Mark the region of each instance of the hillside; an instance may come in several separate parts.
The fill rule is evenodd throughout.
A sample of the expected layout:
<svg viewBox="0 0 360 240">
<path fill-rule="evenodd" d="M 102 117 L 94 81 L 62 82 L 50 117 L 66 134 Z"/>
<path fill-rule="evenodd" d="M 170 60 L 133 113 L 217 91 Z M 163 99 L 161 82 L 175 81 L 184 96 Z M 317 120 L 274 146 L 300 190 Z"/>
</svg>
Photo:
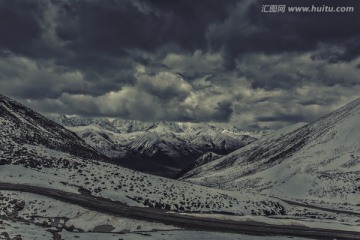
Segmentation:
<svg viewBox="0 0 360 240">
<path fill-rule="evenodd" d="M 26 152 L 27 146 L 36 146 L 56 151 L 60 151 L 81 158 L 90 158 L 100 160 L 108 160 L 108 158 L 100 154 L 81 139 L 75 134 L 67 130 L 60 125 L 46 118 L 40 114 L 0 94 L 0 123 L 1 129 L 0 133 L 1 153 L 1 161 L 7 160 L 9 161 L 13 160 L 9 156 L 21 157 L 25 155 L 29 158 L 31 154 L 30 152 Z"/>
<path fill-rule="evenodd" d="M 226 156 L 204 165 L 187 173 L 184 177 L 186 181 L 208 186 L 224 189 L 239 190 L 246 192 L 258 193 L 283 198 L 300 200 L 315 203 L 322 206 L 335 206 L 347 209 L 359 209 L 360 190 L 360 130 L 359 126 L 360 118 L 360 98 L 331 113 L 312 123 L 285 134 L 270 135 Z"/>
</svg>

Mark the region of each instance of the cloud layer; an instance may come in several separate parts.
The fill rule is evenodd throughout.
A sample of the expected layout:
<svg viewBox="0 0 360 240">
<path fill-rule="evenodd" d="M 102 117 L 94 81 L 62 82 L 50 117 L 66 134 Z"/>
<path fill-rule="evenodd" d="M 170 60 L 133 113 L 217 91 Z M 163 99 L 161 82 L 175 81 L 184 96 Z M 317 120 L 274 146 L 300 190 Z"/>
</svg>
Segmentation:
<svg viewBox="0 0 360 240">
<path fill-rule="evenodd" d="M 360 89 L 360 31 L 358 27 L 360 6 L 358 1 L 333 1 L 317 0 L 315 5 L 344 6 L 355 6 L 355 13 L 291 13 L 271 14 L 261 13 L 261 5 L 270 3 L 264 0 L 258 1 L 243 0 L 233 1 L 194 1 L 128 0 L 114 1 L 56 0 L 50 1 L 15 0 L 0 2 L 0 91 L 44 113 L 59 113 L 92 116 L 107 116 L 131 119 L 153 120 L 189 121 L 198 122 L 207 121 L 230 122 L 241 127 L 279 127 L 300 121 L 311 121 L 357 97 Z M 275 0 L 270 4 L 282 4 L 300 6 L 300 1 Z M 315 1 L 301 1 L 301 6 L 311 6 Z"/>
</svg>

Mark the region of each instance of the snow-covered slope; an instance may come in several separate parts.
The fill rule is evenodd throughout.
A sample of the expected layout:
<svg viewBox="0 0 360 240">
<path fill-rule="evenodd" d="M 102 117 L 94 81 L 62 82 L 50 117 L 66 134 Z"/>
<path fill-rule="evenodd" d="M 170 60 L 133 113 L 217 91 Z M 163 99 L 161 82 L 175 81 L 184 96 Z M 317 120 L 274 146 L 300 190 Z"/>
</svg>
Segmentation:
<svg viewBox="0 0 360 240">
<path fill-rule="evenodd" d="M 221 170 L 221 166 L 219 164 L 223 161 L 227 161 L 227 157 L 231 157 L 236 160 L 236 156 L 244 151 L 247 152 L 250 150 L 255 152 L 256 147 L 260 147 L 270 142 L 276 141 L 288 133 L 292 132 L 308 124 L 307 123 L 301 122 L 296 124 L 284 127 L 273 132 L 252 143 L 245 147 L 241 150 L 235 151 L 227 156 L 216 154 L 210 152 L 206 153 L 197 159 L 191 169 L 184 173 L 180 179 L 187 179 L 187 181 L 195 181 L 195 178 L 200 177 L 207 174 L 207 171 L 211 170 L 214 165 L 217 166 L 217 170 Z M 197 183 L 201 184 L 201 180 Z M 213 183 L 208 183 L 211 184 Z"/>
<path fill-rule="evenodd" d="M 339 214 L 290 204 L 276 198 L 250 193 L 244 193 L 211 188 L 141 173 L 102 161 L 102 157 L 94 151 L 70 132 L 29 109 L 1 95 L 0 107 L 1 111 L 0 120 L 0 183 L 10 183 L 23 184 L 61 190 L 78 194 L 88 194 L 122 202 L 131 206 L 151 207 L 175 211 L 191 213 L 212 213 L 206 217 L 212 217 L 214 213 L 218 213 L 214 217 L 224 218 L 224 213 L 249 216 L 270 215 L 274 217 L 297 218 L 301 221 L 325 221 L 332 226 L 344 222 L 356 227 L 357 221 L 351 215 Z M 90 211 L 74 205 L 34 194 L 30 194 L 13 191 L 0 191 L 0 228 L 2 236 L 8 235 L 13 236 L 20 234 L 31 239 L 37 234 L 41 234 L 41 239 L 47 239 L 51 236 L 58 237 L 57 233 L 72 239 L 79 236 L 64 230 L 68 227 L 87 231 L 102 228 L 134 231 L 140 228 L 145 230 L 160 229 L 170 229 L 168 226 L 129 220 L 98 213 L 94 209 Z M 86 240 L 96 236 L 100 239 L 107 239 L 105 235 L 92 235 L 84 234 Z M 36 226 L 42 221 L 41 228 Z M 43 229 L 51 230 L 51 234 Z"/>
<path fill-rule="evenodd" d="M 195 160 L 203 154 L 210 151 L 215 153 L 224 155 L 236 150 L 256 140 L 263 135 L 268 134 L 269 131 L 244 131 L 235 127 L 225 127 L 215 124 L 193 123 L 169 122 L 147 122 L 117 119 L 111 120 L 104 118 L 88 118 L 57 116 L 52 116 L 53 119 L 75 133 L 87 143 L 105 155 L 113 159 L 118 164 L 136 170 L 152 174 L 174 178 L 185 169 L 189 169 L 194 163 Z"/>
<path fill-rule="evenodd" d="M 354 207 L 360 204 L 360 99 L 358 99 L 312 123 L 287 133 L 288 129 L 281 134 L 275 133 L 264 138 L 226 156 L 188 172 L 185 177 L 187 181 L 204 185 L 227 189 L 233 189 L 276 196 L 284 198 L 303 199 L 312 199 L 322 203 L 338 203 Z"/>
<path fill-rule="evenodd" d="M 97 153 L 94 149 L 87 144 L 75 134 L 67 130 L 63 127 L 26 107 L 0 94 L 0 138 L 1 148 L 0 155 L 3 162 L 5 157 L 12 155 L 22 157 L 26 149 L 25 145 L 34 145 L 43 147 L 50 150 L 60 151 L 66 153 L 82 158 L 91 158 L 101 160 L 107 160 L 107 157 Z M 6 160 L 12 161 L 11 157 Z"/>
<path fill-rule="evenodd" d="M 275 200 L 259 196 L 256 201 L 251 200 L 251 196 L 246 196 L 241 194 L 212 189 L 191 184 L 140 173 L 103 161 L 97 161 L 103 159 L 74 134 L 22 105 L 15 102 L 4 96 L 0 96 L 0 107 L 1 111 L 0 118 L 0 182 L 15 183 L 22 183 L 73 192 L 77 192 L 84 188 L 94 195 L 124 202 L 130 205 L 150 206 L 172 210 L 203 211 L 217 211 L 232 212 L 240 214 L 264 214 L 268 211 L 276 213 L 284 213 L 284 207 Z"/>
<path fill-rule="evenodd" d="M 0 219 L 12 219 L 16 218 L 22 222 L 29 225 L 32 224 L 40 225 L 44 228 L 52 228 L 65 229 L 73 232 L 82 231 L 94 231 L 101 226 L 107 225 L 112 227 L 114 232 L 129 231 L 133 232 L 142 231 L 167 230 L 179 229 L 172 226 L 157 223 L 153 223 L 109 215 L 96 212 L 82 207 L 39 195 L 28 193 L 12 191 L 0 191 L 0 197 L 1 201 L 0 208 Z M 52 239 L 50 236 L 44 239 Z M 34 239 L 29 237 L 24 239 Z"/>
</svg>

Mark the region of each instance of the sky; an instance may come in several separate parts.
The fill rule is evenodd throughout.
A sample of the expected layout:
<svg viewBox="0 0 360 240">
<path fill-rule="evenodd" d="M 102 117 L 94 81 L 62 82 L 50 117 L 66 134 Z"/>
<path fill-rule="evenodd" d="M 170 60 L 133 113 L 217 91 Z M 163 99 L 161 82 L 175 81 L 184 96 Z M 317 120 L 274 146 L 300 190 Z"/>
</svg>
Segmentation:
<svg viewBox="0 0 360 240">
<path fill-rule="evenodd" d="M 236 0 L 34 0 L 0 0 L 0 93 L 13 98 L 44 114 L 65 114 L 92 117 L 105 117 L 154 121 L 220 122 L 233 124 L 245 129 L 262 128 L 277 128 L 299 122 L 311 122 L 360 96 L 360 1 L 352 0 Z M 261 12 L 265 5 L 305 6 L 354 6 L 354 12 L 342 13 L 328 13 Z"/>
</svg>

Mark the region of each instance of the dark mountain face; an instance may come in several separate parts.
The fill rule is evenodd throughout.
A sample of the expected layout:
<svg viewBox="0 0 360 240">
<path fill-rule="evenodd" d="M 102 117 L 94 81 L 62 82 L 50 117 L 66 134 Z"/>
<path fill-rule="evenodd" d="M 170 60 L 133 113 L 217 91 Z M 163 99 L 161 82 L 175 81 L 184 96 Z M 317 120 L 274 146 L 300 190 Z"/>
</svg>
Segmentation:
<svg viewBox="0 0 360 240">
<path fill-rule="evenodd" d="M 34 149 L 38 147 L 53 150 L 60 151 L 76 157 L 96 159 L 106 161 L 108 158 L 100 154 L 81 139 L 74 133 L 69 131 L 60 125 L 46 118 L 40 114 L 0 94 L 0 139 L 1 143 L 0 148 L 4 155 L 14 154 L 26 156 L 22 151 L 28 151 L 27 145 Z M 17 147 L 19 146 L 24 146 L 21 148 Z"/>
</svg>

